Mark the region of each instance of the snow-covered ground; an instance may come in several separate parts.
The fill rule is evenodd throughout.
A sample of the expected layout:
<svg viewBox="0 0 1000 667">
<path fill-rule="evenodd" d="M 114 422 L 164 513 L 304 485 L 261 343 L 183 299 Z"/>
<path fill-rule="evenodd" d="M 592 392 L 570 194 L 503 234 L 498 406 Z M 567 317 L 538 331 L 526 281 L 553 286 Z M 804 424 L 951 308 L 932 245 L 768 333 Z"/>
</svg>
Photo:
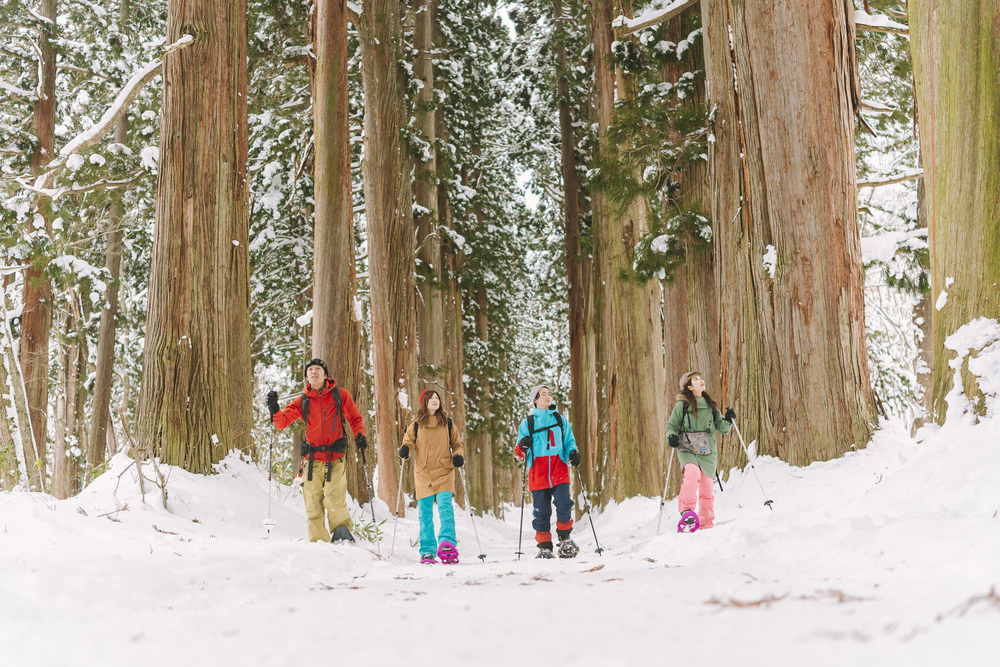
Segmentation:
<svg viewBox="0 0 1000 667">
<path fill-rule="evenodd" d="M 885 421 L 867 449 L 798 469 L 765 457 L 755 466 L 775 509 L 768 510 L 753 471 L 734 471 L 717 501 L 717 527 L 690 535 L 677 535 L 675 503 L 669 502 L 659 537 L 656 533 L 658 499 L 635 498 L 604 510 L 594 523 L 605 552 L 597 555 L 589 521 L 580 521 L 574 534 L 582 550 L 577 560 L 533 560 L 533 549 L 516 563 L 519 512 L 509 507 L 504 521 L 476 518 L 487 562 L 479 562 L 469 513 L 457 513 L 462 562 L 454 566 L 417 564 L 415 510 L 399 522 L 395 556 L 379 559 L 372 544 L 348 547 L 305 543 L 302 501 L 293 494 L 273 500 L 275 527 L 267 537 L 261 523 L 269 508 L 266 475 L 257 465 L 230 456 L 212 478 L 169 469 L 167 511 L 150 483 L 144 504 L 130 460 L 120 455 L 107 473 L 77 497 L 62 502 L 40 494 L 0 493 L 0 665 L 427 665 L 648 664 L 831 665 L 997 665 L 1000 660 L 1000 411 L 995 397 L 985 420 L 962 414 L 963 396 L 953 391 L 953 412 L 944 426 L 926 428 L 913 440 L 898 420 Z M 983 374 L 1000 380 L 1000 341 L 974 359 Z M 955 346 L 963 357 L 984 343 L 982 327 Z M 380 548 L 387 556 L 392 530 L 391 520 Z M 375 503 L 379 519 L 389 516 L 387 506 Z M 533 540 L 526 520 L 525 546 Z"/>
</svg>

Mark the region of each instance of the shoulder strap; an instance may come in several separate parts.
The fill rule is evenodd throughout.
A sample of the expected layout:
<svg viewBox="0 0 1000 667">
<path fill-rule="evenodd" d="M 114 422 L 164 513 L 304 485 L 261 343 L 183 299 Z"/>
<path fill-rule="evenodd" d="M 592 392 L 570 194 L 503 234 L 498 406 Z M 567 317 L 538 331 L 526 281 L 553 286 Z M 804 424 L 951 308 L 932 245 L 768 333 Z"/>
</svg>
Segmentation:
<svg viewBox="0 0 1000 667">
<path fill-rule="evenodd" d="M 450 447 L 452 439 L 452 429 L 453 423 L 451 419 L 452 418 L 448 418 L 448 425 L 449 443 L 449 447 Z"/>
<path fill-rule="evenodd" d="M 416 445 L 418 430 L 419 425 L 417 421 L 413 421 L 413 433 L 414 445 Z"/>
<path fill-rule="evenodd" d="M 529 429 L 529 436 L 533 436 L 535 432 L 534 427 L 534 418 L 532 414 L 527 417 L 527 422 Z"/>
<path fill-rule="evenodd" d="M 308 422 L 309 406 L 310 400 L 308 394 L 305 392 L 302 393 L 301 408 L 301 416 L 302 420 L 308 428 Z"/>
</svg>

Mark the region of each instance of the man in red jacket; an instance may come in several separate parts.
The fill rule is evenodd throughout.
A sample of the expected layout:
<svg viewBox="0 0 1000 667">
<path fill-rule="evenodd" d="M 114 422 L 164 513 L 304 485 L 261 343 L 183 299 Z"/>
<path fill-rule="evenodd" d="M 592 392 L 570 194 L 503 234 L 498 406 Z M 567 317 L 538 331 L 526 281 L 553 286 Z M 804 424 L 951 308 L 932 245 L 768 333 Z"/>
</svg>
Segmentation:
<svg viewBox="0 0 1000 667">
<path fill-rule="evenodd" d="M 313 359 L 306 364 L 305 375 L 308 382 L 302 393 L 283 409 L 279 409 L 276 391 L 269 391 L 267 399 L 273 425 L 281 431 L 300 418 L 306 423 L 306 434 L 299 454 L 308 458 L 306 479 L 303 483 L 303 492 L 307 521 L 307 534 L 310 541 L 330 541 L 337 542 L 353 542 L 351 517 L 346 504 L 347 479 L 344 458 L 348 441 L 344 427 L 348 419 L 358 450 L 364 450 L 367 446 L 362 417 L 349 393 L 328 376 L 327 366 L 322 359 Z M 330 531 L 325 526 L 328 518 Z"/>
</svg>

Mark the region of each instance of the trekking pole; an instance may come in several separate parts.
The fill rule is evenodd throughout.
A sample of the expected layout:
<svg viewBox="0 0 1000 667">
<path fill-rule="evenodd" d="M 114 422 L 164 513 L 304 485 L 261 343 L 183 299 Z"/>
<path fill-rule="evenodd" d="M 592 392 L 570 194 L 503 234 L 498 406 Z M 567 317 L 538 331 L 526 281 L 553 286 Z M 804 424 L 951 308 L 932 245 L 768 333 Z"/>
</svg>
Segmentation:
<svg viewBox="0 0 1000 667">
<path fill-rule="evenodd" d="M 397 510 L 393 527 L 393 537 L 389 557 L 393 555 L 396 533 L 396 527 L 397 527 L 403 493 L 402 487 L 403 473 L 407 459 L 401 459 L 399 483 L 397 487 L 398 491 Z"/>
<path fill-rule="evenodd" d="M 267 517 L 264 521 L 263 524 L 269 536 L 271 529 L 276 524 L 271 518 L 271 497 L 272 475 L 273 466 L 272 459 L 273 446 L 276 438 L 276 428 L 272 433 L 272 437 L 269 443 L 268 474 L 267 480 L 268 482 L 268 512 Z"/>
<path fill-rule="evenodd" d="M 581 491 L 584 495 L 585 509 L 588 515 L 597 547 L 596 552 L 601 556 L 604 549 L 600 545 L 597 537 L 590 506 L 582 480 L 582 477 L 580 473 L 579 468 L 574 466 L 575 467 Z"/>
<path fill-rule="evenodd" d="M 521 510 L 520 515 L 519 530 L 518 549 L 516 553 L 517 559 L 515 560 L 520 561 L 520 556 L 524 554 L 521 550 L 523 526 L 523 519 L 525 499 L 525 489 L 527 477 L 528 465 L 527 457 L 525 457 L 525 463 L 524 472 L 522 480 Z"/>
<path fill-rule="evenodd" d="M 765 498 L 765 504 L 769 509 L 773 510 L 773 501 L 769 499 L 760 479 L 757 473 L 754 465 L 750 457 L 749 451 L 743 439 L 739 429 L 734 420 L 733 424 L 739 439 L 748 459 L 749 464 L 754 473 L 760 487 Z"/>
<path fill-rule="evenodd" d="M 658 517 L 656 535 L 659 535 L 662 517 L 663 508 L 665 504 L 669 483 L 675 451 L 675 448 L 671 447 L 671 451 L 666 481 L 661 501 Z"/>
<path fill-rule="evenodd" d="M 483 553 L 474 520 L 474 514 L 469 496 L 467 492 L 466 485 L 464 479 L 464 475 L 462 472 L 462 468 L 458 468 L 460 480 L 462 485 L 464 495 L 469 509 L 470 516 L 479 551 L 480 552 L 478 558 L 484 562 L 487 556 Z"/>
<path fill-rule="evenodd" d="M 381 558 L 380 543 L 378 536 L 378 528 L 376 523 L 373 502 L 373 497 L 374 495 L 369 476 L 364 449 L 360 449 L 362 462 L 365 475 L 365 479 L 369 494 L 369 502 L 373 520 L 373 528 L 375 536 L 375 541 L 379 557 Z"/>
</svg>

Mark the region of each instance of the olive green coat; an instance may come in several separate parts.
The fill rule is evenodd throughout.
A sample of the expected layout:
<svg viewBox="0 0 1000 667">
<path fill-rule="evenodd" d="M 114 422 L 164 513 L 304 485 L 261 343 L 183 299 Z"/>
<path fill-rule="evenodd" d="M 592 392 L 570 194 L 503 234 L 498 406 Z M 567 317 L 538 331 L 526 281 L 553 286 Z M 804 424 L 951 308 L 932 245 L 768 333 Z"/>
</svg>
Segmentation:
<svg viewBox="0 0 1000 667">
<path fill-rule="evenodd" d="M 677 435 L 683 440 L 683 432 L 708 431 L 711 453 L 703 456 L 677 450 L 677 454 L 682 468 L 689 463 L 695 463 L 706 476 L 714 478 L 716 475 L 718 452 L 716 433 L 728 434 L 733 425 L 724 419 L 721 410 L 714 415 L 706 400 L 702 397 L 695 398 L 698 406 L 697 416 L 693 413 L 687 400 L 682 400 L 679 395 L 669 419 L 666 430 L 668 440 L 670 435 Z M 684 405 L 688 405 L 687 414 L 684 414 Z"/>
<path fill-rule="evenodd" d="M 450 443 L 448 424 L 440 425 L 435 417 L 430 417 L 427 425 L 421 424 L 417 430 L 416 443 L 414 439 L 414 423 L 409 424 L 405 432 L 403 444 L 408 446 L 413 464 L 416 498 L 418 499 L 444 492 L 455 494 L 455 469 L 452 459 L 453 455 L 464 455 L 464 449 L 460 437 L 460 429 L 453 424 Z"/>
</svg>

